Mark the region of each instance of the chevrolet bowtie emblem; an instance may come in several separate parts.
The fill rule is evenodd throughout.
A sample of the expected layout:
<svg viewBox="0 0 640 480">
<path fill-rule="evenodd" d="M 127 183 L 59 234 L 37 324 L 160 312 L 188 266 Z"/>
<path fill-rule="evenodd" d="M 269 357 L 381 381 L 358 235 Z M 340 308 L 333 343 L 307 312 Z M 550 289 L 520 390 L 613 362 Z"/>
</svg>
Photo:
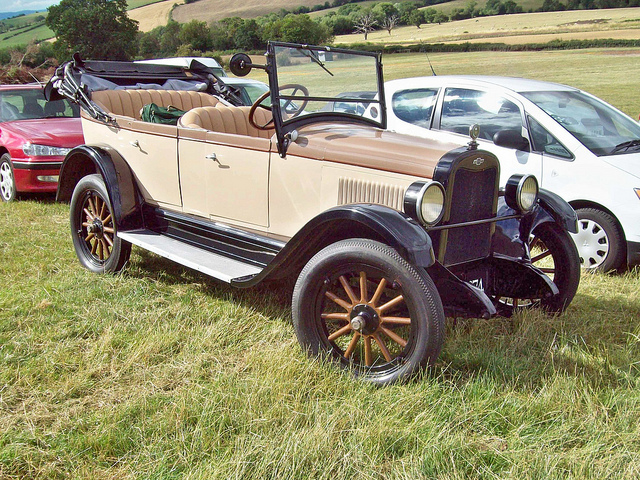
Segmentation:
<svg viewBox="0 0 640 480">
<path fill-rule="evenodd" d="M 485 159 L 481 157 L 479 157 L 474 160 L 473 159 L 473 164 L 478 166 L 484 163 Z"/>
</svg>

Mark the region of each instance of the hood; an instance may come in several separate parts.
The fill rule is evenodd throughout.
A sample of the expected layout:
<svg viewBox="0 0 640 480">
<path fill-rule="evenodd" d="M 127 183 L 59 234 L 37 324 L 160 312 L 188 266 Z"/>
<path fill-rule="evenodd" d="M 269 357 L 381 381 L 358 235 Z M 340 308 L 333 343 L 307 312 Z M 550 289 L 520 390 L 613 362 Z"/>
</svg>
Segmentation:
<svg viewBox="0 0 640 480">
<path fill-rule="evenodd" d="M 601 157 L 602 160 L 628 174 L 640 179 L 640 151 L 635 153 L 616 155 L 605 157 Z"/>
<path fill-rule="evenodd" d="M 55 118 L 53 119 L 40 119 L 22 120 L 6 122 L 0 126 L 3 130 L 13 132 L 16 136 L 20 136 L 30 143 L 37 144 L 60 147 L 74 147 L 84 142 L 80 118 Z"/>
</svg>

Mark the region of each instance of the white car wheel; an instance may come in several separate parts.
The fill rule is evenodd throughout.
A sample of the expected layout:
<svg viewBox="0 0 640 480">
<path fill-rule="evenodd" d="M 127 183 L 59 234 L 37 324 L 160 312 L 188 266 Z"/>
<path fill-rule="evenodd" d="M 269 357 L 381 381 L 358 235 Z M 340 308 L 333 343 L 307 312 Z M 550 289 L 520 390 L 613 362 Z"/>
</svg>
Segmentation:
<svg viewBox="0 0 640 480">
<path fill-rule="evenodd" d="M 588 208 L 576 209 L 578 216 L 578 233 L 571 235 L 577 247 L 582 267 L 588 270 L 606 271 L 615 270 L 621 267 L 624 260 L 624 248 L 623 235 L 619 227 L 611 215 L 596 209 Z"/>
<path fill-rule="evenodd" d="M 15 198 L 16 192 L 12 166 L 11 165 L 9 155 L 5 154 L 0 160 L 0 196 L 3 201 L 7 202 L 11 201 Z"/>
</svg>

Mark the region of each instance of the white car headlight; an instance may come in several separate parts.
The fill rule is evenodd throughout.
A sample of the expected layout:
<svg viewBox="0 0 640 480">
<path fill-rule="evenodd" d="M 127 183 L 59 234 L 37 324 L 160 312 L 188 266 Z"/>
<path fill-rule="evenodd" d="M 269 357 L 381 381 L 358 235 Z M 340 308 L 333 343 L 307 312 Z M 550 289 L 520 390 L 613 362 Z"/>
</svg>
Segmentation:
<svg viewBox="0 0 640 480">
<path fill-rule="evenodd" d="M 444 187 L 439 182 L 433 181 L 425 182 L 424 181 L 415 182 L 407 189 L 404 199 L 404 209 L 407 214 L 421 223 L 426 226 L 432 226 L 437 224 L 442 218 L 444 212 L 445 194 Z"/>
<path fill-rule="evenodd" d="M 69 148 L 58 147 L 43 145 L 27 143 L 22 146 L 24 154 L 30 156 L 66 156 L 71 149 Z"/>
<path fill-rule="evenodd" d="M 515 210 L 526 212 L 530 211 L 534 206 L 537 200 L 538 192 L 538 182 L 534 175 L 524 175 L 518 174 L 510 177 L 505 188 L 505 199 L 508 206 Z"/>
</svg>

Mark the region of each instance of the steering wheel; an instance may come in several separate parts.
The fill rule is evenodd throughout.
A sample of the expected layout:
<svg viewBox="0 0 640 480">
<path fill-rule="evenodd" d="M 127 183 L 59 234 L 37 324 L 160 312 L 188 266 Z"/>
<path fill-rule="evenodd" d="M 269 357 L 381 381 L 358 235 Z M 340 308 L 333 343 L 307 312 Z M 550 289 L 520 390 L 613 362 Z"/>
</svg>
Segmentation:
<svg viewBox="0 0 640 480">
<path fill-rule="evenodd" d="M 255 120 L 255 113 L 258 107 L 268 111 L 272 112 L 271 106 L 265 106 L 260 104 L 270 95 L 270 91 L 266 91 L 252 104 L 248 115 L 249 123 L 255 128 L 259 130 L 270 130 L 274 121 L 273 117 L 266 123 L 262 125 L 258 124 Z M 302 101 L 301 105 L 293 104 L 291 100 L 287 100 L 282 106 L 286 113 L 291 113 L 290 118 L 294 118 L 302 112 L 308 103 L 308 98 Z M 292 95 L 295 95 L 299 91 L 301 91 L 305 97 L 309 98 L 309 91 L 305 86 L 298 84 L 286 84 L 279 87 L 279 91 L 288 89 L 292 89 Z M 295 105 L 295 110 L 291 112 L 286 110 L 290 106 Z"/>
</svg>

